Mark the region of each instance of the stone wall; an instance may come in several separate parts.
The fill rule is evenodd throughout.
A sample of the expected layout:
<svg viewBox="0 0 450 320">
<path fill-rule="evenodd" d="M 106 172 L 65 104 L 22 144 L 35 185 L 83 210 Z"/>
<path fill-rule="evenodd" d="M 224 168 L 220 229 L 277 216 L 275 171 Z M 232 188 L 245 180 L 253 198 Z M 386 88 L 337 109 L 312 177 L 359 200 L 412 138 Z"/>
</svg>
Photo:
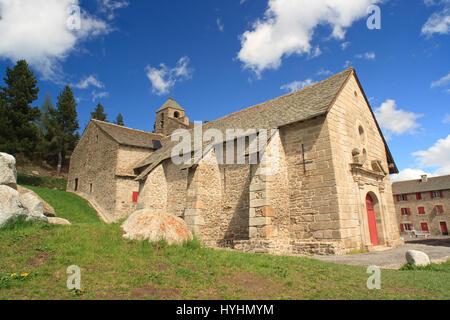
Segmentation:
<svg viewBox="0 0 450 320">
<path fill-rule="evenodd" d="M 375 198 L 378 206 L 376 212 L 378 235 L 382 245 L 395 246 L 401 243 L 393 201 L 385 146 L 372 114 L 355 77 L 352 76 L 338 97 L 327 116 L 326 125 L 330 133 L 331 150 L 333 161 L 332 165 L 335 176 L 339 215 L 332 220 L 339 221 L 338 229 L 345 248 L 371 247 L 365 201 L 368 193 Z M 352 167 L 356 160 L 352 153 L 356 149 L 360 150 L 360 154 L 357 160 L 362 164 Z M 379 160 L 384 173 L 380 172 L 373 162 Z"/>
<path fill-rule="evenodd" d="M 80 141 L 74 151 L 71 158 L 67 188 L 68 191 L 84 193 L 95 199 L 98 204 L 109 217 L 113 218 L 116 205 L 116 194 L 115 171 L 117 160 L 118 144 L 107 135 L 93 123 L 91 122 L 86 129 Z M 75 191 L 75 180 L 78 179 L 78 189 Z"/>
<path fill-rule="evenodd" d="M 187 186 L 187 180 L 188 170 L 186 169 L 182 170 L 181 167 L 174 164 L 169 160 L 164 163 L 164 170 L 167 183 L 167 212 L 174 215 L 178 217 L 183 217 L 186 206 Z"/>
<path fill-rule="evenodd" d="M 291 226 L 291 238 L 295 241 L 340 241 L 339 218 L 339 211 L 334 171 L 332 159 L 330 138 L 324 116 L 304 123 L 299 123 L 284 127 L 281 131 L 283 144 L 286 151 L 286 160 L 288 167 L 290 216 Z"/>
<path fill-rule="evenodd" d="M 139 196 L 137 208 L 140 209 L 146 208 L 150 208 L 166 210 L 167 208 L 167 203 L 168 187 L 163 164 L 160 164 L 147 176 L 146 180 L 141 183 L 139 189 Z"/>
<path fill-rule="evenodd" d="M 133 192 L 139 192 L 139 183 L 133 179 L 135 177 L 116 177 L 116 205 L 114 213 L 114 221 L 117 221 L 126 218 L 130 215 L 137 210 L 137 203 L 133 202 Z"/>
<path fill-rule="evenodd" d="M 440 224 L 441 222 L 445 222 L 448 230 L 450 230 L 450 190 L 435 190 L 438 191 L 442 191 L 443 198 L 431 198 L 430 192 L 421 192 L 422 200 L 416 200 L 416 193 L 412 194 L 407 194 L 407 201 L 397 201 L 394 195 L 395 209 L 399 225 L 400 228 L 400 224 L 412 224 L 414 229 L 418 231 L 422 231 L 421 223 L 428 223 L 429 232 L 433 235 L 442 235 Z M 411 215 L 402 215 L 401 210 L 403 208 L 410 209 Z M 436 207 L 439 205 L 443 206 L 444 213 L 438 213 Z M 425 214 L 419 214 L 418 208 L 423 206 L 425 210 Z"/>
</svg>

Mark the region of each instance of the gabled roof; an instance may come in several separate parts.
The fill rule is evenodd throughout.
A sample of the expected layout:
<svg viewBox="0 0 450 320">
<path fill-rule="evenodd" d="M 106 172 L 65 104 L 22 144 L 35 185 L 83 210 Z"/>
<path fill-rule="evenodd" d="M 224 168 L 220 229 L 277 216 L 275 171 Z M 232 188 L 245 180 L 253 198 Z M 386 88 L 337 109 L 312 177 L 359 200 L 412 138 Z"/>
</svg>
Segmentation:
<svg viewBox="0 0 450 320">
<path fill-rule="evenodd" d="M 182 111 L 185 111 L 178 103 L 174 101 L 172 97 L 170 97 L 160 108 L 157 112 L 161 111 L 165 109 L 170 108 Z"/>
<path fill-rule="evenodd" d="M 118 143 L 122 145 L 138 147 L 152 149 L 156 149 L 160 148 L 160 140 L 162 139 L 162 135 L 152 133 L 125 127 L 93 119 L 90 121 L 98 127 L 114 140 Z"/>
<path fill-rule="evenodd" d="M 428 177 L 427 182 L 422 182 L 422 179 L 396 182 L 392 183 L 393 195 L 405 194 L 409 194 L 421 192 L 441 191 L 450 189 L 450 175 L 443 176 L 433 177 Z"/>
<path fill-rule="evenodd" d="M 224 135 L 227 129 L 233 128 L 245 130 L 250 129 L 275 129 L 290 124 L 311 119 L 320 116 L 326 115 L 340 92 L 350 77 L 354 72 L 353 68 L 350 68 L 325 80 L 305 88 L 272 100 L 242 110 L 226 116 L 217 120 L 206 123 L 202 126 L 204 131 L 212 128 L 220 130 Z M 161 149 L 155 152 L 139 164 L 136 168 L 141 170 L 146 167 L 148 167 L 138 176 L 137 180 L 141 180 L 158 165 L 163 161 L 171 157 L 171 150 L 178 142 L 170 142 Z M 388 162 L 395 164 L 386 144 L 386 149 L 388 156 Z"/>
</svg>

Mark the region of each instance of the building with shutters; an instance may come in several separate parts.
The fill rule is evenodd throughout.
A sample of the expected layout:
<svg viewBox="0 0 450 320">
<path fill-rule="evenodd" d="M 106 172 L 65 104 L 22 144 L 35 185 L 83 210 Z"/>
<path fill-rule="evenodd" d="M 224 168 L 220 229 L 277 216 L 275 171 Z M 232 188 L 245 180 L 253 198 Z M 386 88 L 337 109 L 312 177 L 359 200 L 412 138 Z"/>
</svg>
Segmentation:
<svg viewBox="0 0 450 320">
<path fill-rule="evenodd" d="M 450 225 L 450 175 L 435 177 L 429 177 L 425 175 L 420 179 L 393 183 L 392 187 L 397 215 L 401 232 L 406 233 L 413 230 L 420 231 L 426 231 L 433 235 L 444 235 L 448 236 L 448 232 Z"/>
</svg>

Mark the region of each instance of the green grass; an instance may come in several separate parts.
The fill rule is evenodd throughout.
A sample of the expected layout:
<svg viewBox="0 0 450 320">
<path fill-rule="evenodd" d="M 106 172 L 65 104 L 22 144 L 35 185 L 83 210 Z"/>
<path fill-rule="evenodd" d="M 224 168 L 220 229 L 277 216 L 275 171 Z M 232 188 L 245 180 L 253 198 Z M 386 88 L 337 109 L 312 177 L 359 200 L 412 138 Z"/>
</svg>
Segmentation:
<svg viewBox="0 0 450 320">
<path fill-rule="evenodd" d="M 24 174 L 19 173 L 17 176 L 17 183 L 21 185 L 25 185 L 34 186 L 52 189 L 55 189 L 63 191 L 66 189 L 67 183 L 67 179 L 62 178 L 48 177 L 43 177 Z"/>
<path fill-rule="evenodd" d="M 72 193 L 64 192 L 66 191 L 55 190 L 32 186 L 23 186 L 35 192 L 54 208 L 58 217 L 66 219 L 73 223 L 100 223 L 100 221 L 95 210 L 90 207 L 87 201 Z"/>
<path fill-rule="evenodd" d="M 364 267 L 343 266 L 305 258 L 271 256 L 209 249 L 201 247 L 198 241 L 191 241 L 182 246 L 168 246 L 163 242 L 156 244 L 123 240 L 119 224 L 106 225 L 93 218 L 92 211 L 83 200 L 73 195 L 58 191 L 32 188 L 43 198 L 55 207 L 58 215 L 73 222 L 72 226 L 33 225 L 22 221 L 0 232 L 0 299 L 450 299 L 450 262 L 425 270 L 382 270 L 381 290 L 368 290 L 365 285 L 369 276 Z M 81 268 L 82 291 L 67 291 L 67 266 L 76 265 Z"/>
</svg>

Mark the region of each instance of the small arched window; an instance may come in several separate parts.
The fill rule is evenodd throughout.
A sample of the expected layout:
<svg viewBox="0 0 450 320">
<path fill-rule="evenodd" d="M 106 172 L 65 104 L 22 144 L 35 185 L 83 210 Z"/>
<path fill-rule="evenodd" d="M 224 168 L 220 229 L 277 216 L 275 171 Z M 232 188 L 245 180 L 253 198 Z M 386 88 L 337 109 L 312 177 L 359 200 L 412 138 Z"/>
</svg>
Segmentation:
<svg viewBox="0 0 450 320">
<path fill-rule="evenodd" d="M 176 111 L 174 113 L 174 117 L 177 118 L 179 118 L 180 117 L 180 113 Z"/>
</svg>

